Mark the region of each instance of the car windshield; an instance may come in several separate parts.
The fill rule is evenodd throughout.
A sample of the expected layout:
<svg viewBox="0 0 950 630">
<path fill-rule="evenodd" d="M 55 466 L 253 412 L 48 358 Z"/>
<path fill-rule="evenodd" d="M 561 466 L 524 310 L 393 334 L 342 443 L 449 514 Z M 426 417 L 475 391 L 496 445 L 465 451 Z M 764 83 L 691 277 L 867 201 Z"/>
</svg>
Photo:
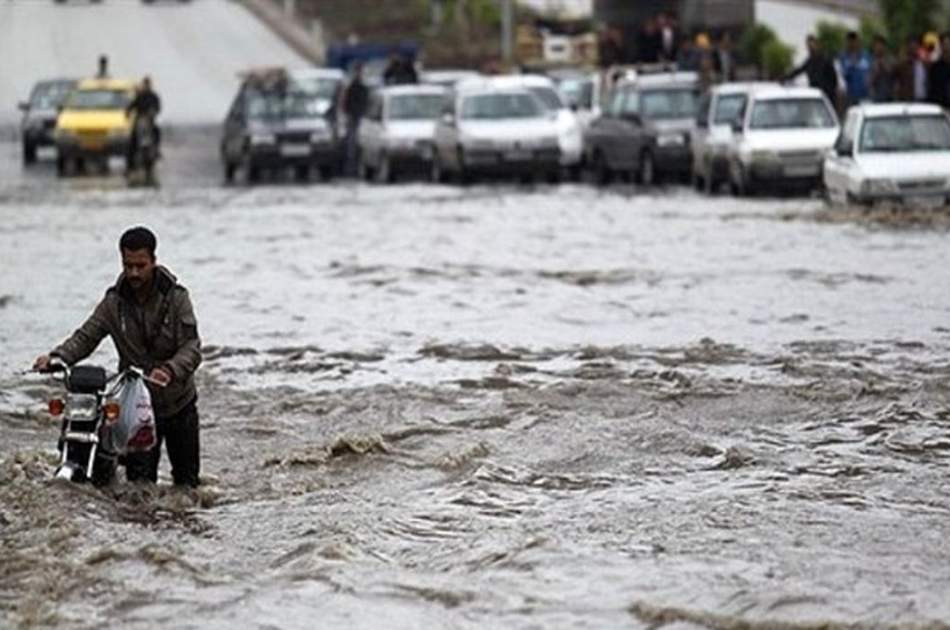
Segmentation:
<svg viewBox="0 0 950 630">
<path fill-rule="evenodd" d="M 564 80 L 559 85 L 559 90 L 566 100 L 572 105 L 582 109 L 589 110 L 593 108 L 594 83 L 589 80 Z"/>
<path fill-rule="evenodd" d="M 464 119 L 472 119 L 491 120 L 536 118 L 542 115 L 541 105 L 534 96 L 525 92 L 512 92 L 475 95 L 464 99 L 461 116 Z"/>
<path fill-rule="evenodd" d="M 731 94 L 729 95 L 720 96 L 717 102 L 714 114 L 714 125 L 730 125 L 741 119 L 742 112 L 744 111 L 747 100 L 746 94 Z"/>
<path fill-rule="evenodd" d="M 311 77 L 309 78 L 297 78 L 293 79 L 293 88 L 295 92 L 299 92 L 315 99 L 331 100 L 335 95 L 340 81 L 337 79 L 325 77 Z"/>
<path fill-rule="evenodd" d="M 785 99 L 764 100 L 755 103 L 751 116 L 750 129 L 783 129 L 806 128 L 827 128 L 834 127 L 836 121 L 824 100 L 816 98 L 791 98 Z"/>
<path fill-rule="evenodd" d="M 946 151 L 950 150 L 950 123 L 944 115 L 919 115 L 915 116 L 901 116 L 867 119 L 863 126 L 860 139 L 859 151 L 864 153 L 879 152 Z"/>
<path fill-rule="evenodd" d="M 120 90 L 96 89 L 98 90 L 78 90 L 71 93 L 66 101 L 65 108 L 73 110 L 101 110 L 124 109 L 130 101 L 130 97 L 127 92 Z"/>
<path fill-rule="evenodd" d="M 252 120 L 276 120 L 288 118 L 314 118 L 322 115 L 319 101 L 302 92 L 273 92 L 267 92 L 249 93 L 247 107 L 248 118 Z"/>
<path fill-rule="evenodd" d="M 555 111 L 564 108 L 564 104 L 561 99 L 557 91 L 552 87 L 534 86 L 536 87 L 528 87 L 529 91 L 537 97 L 545 107 L 550 110 Z"/>
<path fill-rule="evenodd" d="M 394 96 L 389 99 L 387 113 L 387 118 L 391 120 L 434 120 L 438 118 L 444 103 L 444 97 L 439 94 L 413 94 Z"/>
<path fill-rule="evenodd" d="M 695 89 L 679 89 L 648 90 L 640 93 L 639 114 L 648 120 L 666 120 L 695 118 L 698 107 L 699 95 Z"/>
<path fill-rule="evenodd" d="M 61 105 L 74 86 L 73 82 L 53 82 L 51 83 L 41 83 L 35 86 L 30 98 L 30 104 L 33 109 L 55 109 Z"/>
</svg>

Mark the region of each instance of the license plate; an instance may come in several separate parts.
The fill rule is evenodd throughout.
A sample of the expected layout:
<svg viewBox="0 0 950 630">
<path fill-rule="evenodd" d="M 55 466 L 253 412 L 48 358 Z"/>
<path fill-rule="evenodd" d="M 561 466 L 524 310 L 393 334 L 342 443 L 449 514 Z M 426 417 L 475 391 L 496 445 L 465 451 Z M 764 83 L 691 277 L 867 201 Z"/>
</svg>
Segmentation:
<svg viewBox="0 0 950 630">
<path fill-rule="evenodd" d="M 525 161 L 529 160 L 533 157 L 531 151 L 516 150 L 512 150 L 514 151 L 509 151 L 504 154 L 504 158 L 509 161 Z"/>
<path fill-rule="evenodd" d="M 804 165 L 800 166 L 789 166 L 784 168 L 784 174 L 788 177 L 807 177 L 818 176 L 820 171 L 819 167 L 816 165 Z"/>
<path fill-rule="evenodd" d="M 94 139 L 84 139 L 80 141 L 80 148 L 84 150 L 98 151 L 103 149 L 105 145 L 104 140 Z"/>
<path fill-rule="evenodd" d="M 301 157 L 310 155 L 310 146 L 307 144 L 285 144 L 280 147 L 281 155 L 287 157 Z"/>
<path fill-rule="evenodd" d="M 944 196 L 940 194 L 918 194 L 905 197 L 905 203 L 926 208 L 935 208 L 943 205 L 945 200 Z"/>
</svg>

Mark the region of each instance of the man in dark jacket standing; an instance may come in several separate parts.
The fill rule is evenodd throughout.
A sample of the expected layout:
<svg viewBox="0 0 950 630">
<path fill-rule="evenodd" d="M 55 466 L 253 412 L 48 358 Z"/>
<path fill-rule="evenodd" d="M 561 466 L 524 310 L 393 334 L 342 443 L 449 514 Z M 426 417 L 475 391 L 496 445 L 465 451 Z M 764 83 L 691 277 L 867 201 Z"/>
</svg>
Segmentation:
<svg viewBox="0 0 950 630">
<path fill-rule="evenodd" d="M 82 326 L 48 355 L 39 356 L 33 367 L 40 371 L 47 369 L 52 358 L 57 358 L 71 366 L 90 355 L 107 335 L 111 337 L 118 353 L 120 371 L 131 365 L 143 369 L 150 379 L 148 385 L 155 416 L 158 442 L 149 452 L 127 456 L 127 480 L 157 481 L 162 441 L 166 444 L 175 485 L 195 487 L 200 481 L 199 421 L 194 373 L 201 361 L 201 345 L 195 316 L 188 292 L 168 269 L 155 263 L 156 237 L 145 227 L 135 227 L 123 233 L 119 246 L 122 258 L 123 272 Z"/>
<path fill-rule="evenodd" d="M 821 90 L 829 100 L 834 107 L 836 103 L 838 87 L 838 75 L 833 63 L 821 51 L 818 39 L 813 35 L 808 35 L 806 42 L 808 53 L 808 57 L 804 63 L 795 69 L 785 77 L 784 81 L 790 81 L 804 73 L 808 77 L 809 86 Z"/>
<path fill-rule="evenodd" d="M 946 109 L 950 109 L 950 35 L 944 35 L 941 41 L 941 57 L 930 66 L 928 77 L 928 101 L 941 106 Z"/>
<path fill-rule="evenodd" d="M 344 164 L 344 173 L 348 175 L 356 174 L 358 146 L 358 134 L 361 121 L 367 111 L 369 103 L 369 91 L 362 79 L 362 63 L 356 63 L 353 72 L 353 77 L 347 87 L 343 99 L 343 112 L 346 117 L 346 126 Z"/>
</svg>

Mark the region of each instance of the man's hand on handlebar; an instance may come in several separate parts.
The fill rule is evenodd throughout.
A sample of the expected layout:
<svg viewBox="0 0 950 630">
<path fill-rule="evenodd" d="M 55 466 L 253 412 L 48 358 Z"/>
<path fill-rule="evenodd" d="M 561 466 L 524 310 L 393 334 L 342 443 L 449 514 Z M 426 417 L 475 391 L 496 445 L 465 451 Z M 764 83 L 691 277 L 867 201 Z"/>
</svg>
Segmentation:
<svg viewBox="0 0 950 630">
<path fill-rule="evenodd" d="M 33 370 L 37 372 L 48 372 L 50 368 L 51 360 L 50 356 L 45 354 L 38 357 L 35 361 L 33 366 Z"/>
</svg>

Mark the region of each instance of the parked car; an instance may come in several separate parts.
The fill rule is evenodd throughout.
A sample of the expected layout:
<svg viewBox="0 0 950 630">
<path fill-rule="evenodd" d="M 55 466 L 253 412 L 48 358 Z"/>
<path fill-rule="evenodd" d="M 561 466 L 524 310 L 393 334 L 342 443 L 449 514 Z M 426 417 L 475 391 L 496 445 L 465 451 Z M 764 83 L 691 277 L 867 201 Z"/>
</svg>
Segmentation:
<svg viewBox="0 0 950 630">
<path fill-rule="evenodd" d="M 23 113 L 20 126 L 24 164 L 32 164 L 37 160 L 37 148 L 55 146 L 54 132 L 61 105 L 77 83 L 74 79 L 56 79 L 37 82 L 34 86 L 27 101 L 19 103 L 19 108 Z"/>
<path fill-rule="evenodd" d="M 733 139 L 727 151 L 731 186 L 735 195 L 746 195 L 777 187 L 791 187 L 813 189 L 821 184 L 822 166 L 826 152 L 834 145 L 839 132 L 838 122 L 834 109 L 820 90 L 813 88 L 775 86 L 754 90 L 750 95 L 743 120 L 735 125 Z"/>
<path fill-rule="evenodd" d="M 246 181 L 252 183 L 258 180 L 263 170 L 278 172 L 292 167 L 298 179 L 307 180 L 315 168 L 324 180 L 330 178 L 338 167 L 340 158 L 340 145 L 336 131 L 327 116 L 331 106 L 308 90 L 296 84 L 291 75 L 280 69 L 247 72 L 227 115 L 220 149 L 226 181 L 232 182 L 238 170 L 243 170 Z"/>
<path fill-rule="evenodd" d="M 361 123 L 358 136 L 360 177 L 366 179 L 376 178 L 380 183 L 388 183 L 394 180 L 402 173 L 414 167 L 428 172 L 431 168 L 432 146 L 436 122 L 442 111 L 448 90 L 436 85 L 403 85 L 383 88 L 373 92 L 367 114 Z"/>
<path fill-rule="evenodd" d="M 57 174 L 66 175 L 70 166 L 80 169 L 91 161 L 97 162 L 105 169 L 111 156 L 125 156 L 130 134 L 131 122 L 125 111 L 134 96 L 135 86 L 134 81 L 115 79 L 87 79 L 79 82 L 63 101 L 54 132 L 54 139 L 57 150 Z"/>
<path fill-rule="evenodd" d="M 715 192 L 721 184 L 729 181 L 729 167 L 727 152 L 733 137 L 733 130 L 743 118 L 750 93 L 757 88 L 772 86 L 776 84 L 761 82 L 728 83 L 715 86 L 701 98 L 698 110 L 696 126 L 691 133 L 691 142 L 693 183 L 697 190 L 704 190 L 708 193 Z"/>
<path fill-rule="evenodd" d="M 560 155 L 557 119 L 531 91 L 516 87 L 502 88 L 482 80 L 461 82 L 446 100 L 434 134 L 431 180 L 441 182 L 454 173 L 463 183 L 480 174 L 515 174 L 529 180 L 541 176 L 554 181 L 560 176 Z"/>
<path fill-rule="evenodd" d="M 447 88 L 452 88 L 458 83 L 462 81 L 479 78 L 481 75 L 477 71 L 462 69 L 435 69 L 423 71 L 420 77 L 421 83 L 441 86 Z"/>
<path fill-rule="evenodd" d="M 545 107 L 556 116 L 558 139 L 562 165 L 573 179 L 579 179 L 582 159 L 583 143 L 583 128 L 576 114 L 562 97 L 555 84 L 549 77 L 533 74 L 493 76 L 488 81 L 499 89 L 514 88 L 524 89 L 534 94 Z"/>
<path fill-rule="evenodd" d="M 590 72 L 578 69 L 571 68 L 567 69 L 550 70 L 547 74 L 555 83 L 562 97 L 576 114 L 583 129 L 587 128 L 594 119 L 601 115 L 602 109 L 602 83 L 600 74 L 596 72 Z"/>
<path fill-rule="evenodd" d="M 950 120 L 938 105 L 893 103 L 860 105 L 850 109 L 833 151 L 829 152 L 824 162 L 824 182 L 830 200 L 835 202 L 869 204 L 880 200 L 915 201 L 944 204 L 950 201 Z"/>
<path fill-rule="evenodd" d="M 585 136 L 585 161 L 599 183 L 607 183 L 617 172 L 632 173 L 641 184 L 650 185 L 667 176 L 685 177 L 691 171 L 690 132 L 695 125 L 700 95 L 698 75 L 687 72 L 662 72 L 655 74 L 633 74 L 617 82 L 607 100 L 604 113 L 592 122 Z"/>
</svg>

